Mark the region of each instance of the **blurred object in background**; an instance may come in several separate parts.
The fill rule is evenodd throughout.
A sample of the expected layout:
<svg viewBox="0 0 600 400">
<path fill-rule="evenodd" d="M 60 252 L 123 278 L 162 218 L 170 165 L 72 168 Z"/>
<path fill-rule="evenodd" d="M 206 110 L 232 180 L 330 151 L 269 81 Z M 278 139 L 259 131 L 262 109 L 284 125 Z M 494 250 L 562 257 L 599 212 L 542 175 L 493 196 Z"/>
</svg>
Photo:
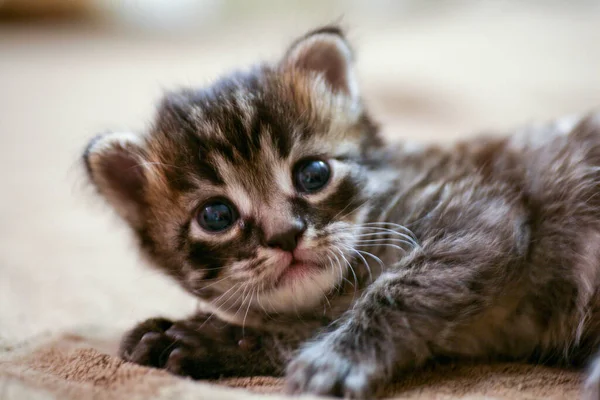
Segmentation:
<svg viewBox="0 0 600 400">
<path fill-rule="evenodd" d="M 201 28 L 206 25 L 210 25 L 237 22 L 241 19 L 273 19 L 282 18 L 286 20 L 293 18 L 318 20 L 323 23 L 339 20 L 364 20 L 375 19 L 380 23 L 386 21 L 394 21 L 403 16 L 440 15 L 449 12 L 469 13 L 473 10 L 483 10 L 511 8 L 518 4 L 523 9 L 537 7 L 548 9 L 564 9 L 568 15 L 569 10 L 584 8 L 592 12 L 600 10 L 600 0 L 573 0 L 568 2 L 559 0 L 515 0 L 488 2 L 473 0 L 293 0 L 282 1 L 270 0 L 71 0 L 0 0 L 0 21 L 56 20 L 93 21 L 145 30 L 183 32 Z M 481 17 L 486 18 L 485 10 Z"/>
<path fill-rule="evenodd" d="M 77 19 L 91 16 L 94 12 L 93 2 L 90 0 L 0 0 L 0 21 L 44 20 L 67 19 Z"/>
<path fill-rule="evenodd" d="M 0 0 L 0 21 L 24 22 L 29 21 L 89 21 L 116 22 L 121 24 L 153 29 L 181 29 L 187 27 L 195 26 L 212 17 L 217 17 L 216 12 L 227 2 L 219 0 Z"/>
<path fill-rule="evenodd" d="M 62 97 L 77 89 L 77 78 L 87 88 L 103 79 L 106 92 L 112 84 L 121 95 L 95 110 L 107 120 L 124 118 L 140 120 L 159 91 L 150 89 L 205 84 L 225 71 L 246 66 L 259 60 L 273 60 L 291 39 L 308 30 L 327 23 L 341 23 L 357 51 L 357 61 L 366 99 L 386 129 L 398 137 L 405 134 L 438 139 L 489 127 L 504 129 L 534 119 L 545 119 L 600 107 L 600 28 L 600 0 L 514 0 L 492 1 L 467 0 L 42 0 L 0 0 L 0 72 L 19 71 L 9 80 L 17 96 L 24 96 L 15 82 L 21 78 L 23 85 L 31 85 L 44 74 L 53 77 L 40 83 L 48 86 L 59 77 L 66 79 L 60 87 Z M 102 96 L 95 96 L 97 103 L 106 101 Z"/>
<path fill-rule="evenodd" d="M 286 1 L 258 0 L 247 1 L 243 0 L 0 0 L 0 21 L 55 20 L 101 21 L 110 24 L 116 23 L 125 26 L 156 30 L 187 31 L 215 21 L 221 23 L 243 16 L 250 18 L 276 16 L 280 17 L 292 11 L 298 17 L 323 15 L 339 19 L 349 13 L 359 14 L 363 16 L 379 14 L 379 17 L 404 11 L 412 11 L 422 8 L 428 9 L 434 7 L 440 11 L 458 2 L 452 0 L 442 3 L 438 3 L 431 0 L 374 0 L 370 1 L 360 0 L 290 0 Z"/>
<path fill-rule="evenodd" d="M 228 1 L 221 0 L 147 0 L 141 1 L 137 0 L 93 0 L 98 15 L 125 26 L 131 26 L 148 30 L 177 31 L 187 31 L 219 19 L 221 11 Z"/>
</svg>

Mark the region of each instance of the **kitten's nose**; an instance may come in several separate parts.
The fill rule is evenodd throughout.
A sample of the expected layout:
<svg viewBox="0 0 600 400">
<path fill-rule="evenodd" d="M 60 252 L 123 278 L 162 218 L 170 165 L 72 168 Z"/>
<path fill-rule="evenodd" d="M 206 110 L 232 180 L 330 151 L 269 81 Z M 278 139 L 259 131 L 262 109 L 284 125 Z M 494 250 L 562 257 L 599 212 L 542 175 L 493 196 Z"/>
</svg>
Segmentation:
<svg viewBox="0 0 600 400">
<path fill-rule="evenodd" d="M 296 248 L 298 240 L 299 240 L 306 229 L 306 222 L 302 219 L 298 218 L 291 222 L 289 226 L 287 226 L 282 230 L 274 233 L 274 234 L 267 238 L 267 246 L 274 248 L 279 248 L 285 251 L 292 252 Z"/>
</svg>

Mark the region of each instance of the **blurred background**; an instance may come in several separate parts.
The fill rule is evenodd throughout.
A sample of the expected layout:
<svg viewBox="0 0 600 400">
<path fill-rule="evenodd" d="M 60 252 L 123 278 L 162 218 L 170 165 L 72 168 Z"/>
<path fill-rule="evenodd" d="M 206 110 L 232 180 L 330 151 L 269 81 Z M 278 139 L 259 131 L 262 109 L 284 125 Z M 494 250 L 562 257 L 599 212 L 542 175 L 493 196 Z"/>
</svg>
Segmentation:
<svg viewBox="0 0 600 400">
<path fill-rule="evenodd" d="M 204 85 L 226 71 L 264 60 L 277 60 L 289 42 L 309 29 L 329 22 L 341 22 L 354 44 L 363 90 L 373 112 L 391 140 L 410 139 L 445 141 L 489 129 L 504 130 L 529 122 L 597 109 L 600 104 L 600 0 L 483 1 L 419 0 L 295 0 L 291 1 L 199 0 L 0 0 L 0 342 L 21 340 L 48 330 L 64 330 L 88 324 L 119 332 L 136 321 L 156 314 L 182 316 L 196 305 L 171 282 L 143 265 L 124 226 L 93 194 L 82 176 L 78 159 L 88 139 L 104 130 L 142 130 L 150 120 L 155 103 L 163 90 L 188 85 Z"/>
</svg>

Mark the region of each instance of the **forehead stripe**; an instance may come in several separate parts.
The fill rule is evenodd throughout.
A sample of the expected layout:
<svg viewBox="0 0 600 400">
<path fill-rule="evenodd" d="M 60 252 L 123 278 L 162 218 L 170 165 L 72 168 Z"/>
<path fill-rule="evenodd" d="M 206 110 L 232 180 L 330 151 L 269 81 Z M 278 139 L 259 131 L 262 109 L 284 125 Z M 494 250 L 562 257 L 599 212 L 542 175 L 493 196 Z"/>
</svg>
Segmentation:
<svg viewBox="0 0 600 400">
<path fill-rule="evenodd" d="M 198 164 L 198 173 L 215 185 L 221 186 L 225 184 L 225 182 L 222 175 L 214 164 L 208 161 L 204 160 L 200 160 Z"/>
</svg>

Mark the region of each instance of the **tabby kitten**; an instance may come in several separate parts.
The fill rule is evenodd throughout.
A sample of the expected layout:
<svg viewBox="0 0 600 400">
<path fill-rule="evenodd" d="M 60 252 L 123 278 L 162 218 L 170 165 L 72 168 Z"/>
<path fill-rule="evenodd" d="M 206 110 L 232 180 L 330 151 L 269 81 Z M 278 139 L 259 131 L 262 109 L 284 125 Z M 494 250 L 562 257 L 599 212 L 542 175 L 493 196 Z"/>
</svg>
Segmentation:
<svg viewBox="0 0 600 400">
<path fill-rule="evenodd" d="M 119 353 L 125 360 L 196 378 L 286 373 L 287 391 L 365 398 L 379 395 L 387 382 L 403 372 L 438 359 L 516 360 L 573 365 L 587 364 L 600 342 L 600 117 L 592 116 L 524 130 L 512 137 L 481 138 L 445 147 L 385 144 L 361 101 L 350 47 L 338 27 L 326 27 L 310 33 L 293 43 L 281 61 L 231 75 L 208 88 L 175 92 L 165 96 L 147 136 L 113 132 L 93 138 L 83 156 L 90 177 L 98 189 L 135 231 L 145 255 L 202 302 L 205 310 L 184 320 L 150 319 L 125 335 Z M 589 399 L 598 397 L 600 366 L 598 362 L 587 383 Z"/>
</svg>

